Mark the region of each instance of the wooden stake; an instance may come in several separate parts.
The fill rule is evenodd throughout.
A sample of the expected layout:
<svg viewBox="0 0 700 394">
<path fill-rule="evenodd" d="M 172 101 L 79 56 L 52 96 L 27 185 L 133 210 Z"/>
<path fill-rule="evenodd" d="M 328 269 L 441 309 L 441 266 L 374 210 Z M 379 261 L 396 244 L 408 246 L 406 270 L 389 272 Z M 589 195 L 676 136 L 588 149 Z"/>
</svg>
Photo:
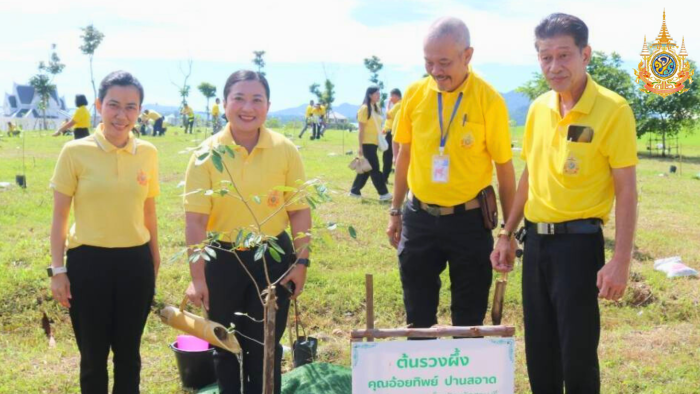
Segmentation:
<svg viewBox="0 0 700 394">
<path fill-rule="evenodd" d="M 369 274 L 366 274 L 366 324 L 367 332 L 370 332 L 374 330 L 374 319 L 373 296 L 373 275 Z M 372 335 L 366 337 L 368 342 L 373 342 Z"/>
<path fill-rule="evenodd" d="M 454 336 L 459 337 L 483 337 L 487 336 L 510 337 L 514 335 L 516 329 L 512 326 L 484 326 L 464 327 L 442 326 L 443 327 L 423 328 L 376 329 L 360 330 L 353 330 L 351 333 L 352 340 L 366 338 L 391 338 L 398 337 L 421 338 L 433 338 Z"/>
<path fill-rule="evenodd" d="M 268 289 L 264 307 L 264 335 L 263 386 L 263 394 L 274 394 L 275 358 L 276 340 L 275 336 L 276 314 L 277 307 L 276 303 L 275 286 L 269 286 Z"/>
</svg>

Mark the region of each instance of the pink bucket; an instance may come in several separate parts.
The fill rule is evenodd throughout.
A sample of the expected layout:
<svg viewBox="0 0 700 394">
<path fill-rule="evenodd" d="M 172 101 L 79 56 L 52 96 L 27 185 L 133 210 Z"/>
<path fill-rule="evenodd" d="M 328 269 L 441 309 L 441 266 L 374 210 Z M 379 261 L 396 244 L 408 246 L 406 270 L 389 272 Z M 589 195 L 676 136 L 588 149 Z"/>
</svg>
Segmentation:
<svg viewBox="0 0 700 394">
<path fill-rule="evenodd" d="M 191 352 L 198 352 L 205 351 L 209 349 L 209 343 L 201 339 L 194 336 L 188 335 L 179 335 L 177 338 L 177 349 L 182 351 Z"/>
</svg>

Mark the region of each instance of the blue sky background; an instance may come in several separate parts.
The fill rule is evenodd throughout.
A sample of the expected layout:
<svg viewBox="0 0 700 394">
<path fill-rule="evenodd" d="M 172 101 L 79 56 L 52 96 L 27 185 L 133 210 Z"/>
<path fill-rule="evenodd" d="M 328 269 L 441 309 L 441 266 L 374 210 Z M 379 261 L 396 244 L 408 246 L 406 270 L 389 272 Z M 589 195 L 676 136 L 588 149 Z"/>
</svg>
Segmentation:
<svg viewBox="0 0 700 394">
<path fill-rule="evenodd" d="M 266 50 L 266 70 L 272 89 L 273 111 L 299 105 L 312 99 L 307 87 L 314 82 L 322 83 L 327 75 L 336 85 L 336 103 L 360 103 L 370 75 L 363 65 L 363 59 L 376 54 L 386 64 L 380 75 L 387 88 L 404 88 L 423 74 L 422 38 L 430 22 L 439 16 L 450 15 L 462 18 L 470 28 L 475 49 L 473 67 L 500 91 L 507 92 L 521 85 L 538 69 L 533 44 L 533 30 L 540 19 L 552 12 L 568 12 L 580 17 L 589 25 L 591 46 L 596 50 L 620 52 L 630 72 L 637 64 L 644 36 L 651 42 L 659 32 L 664 5 L 669 31 L 678 44 L 684 36 L 690 58 L 700 58 L 700 31 L 695 20 L 700 9 L 700 2 L 687 0 L 662 4 L 652 1 L 563 1 L 535 0 L 520 2 L 514 0 L 476 1 L 439 0 L 312 0 L 280 1 L 269 0 L 217 2 L 123 0 L 119 2 L 96 2 L 92 0 L 40 1 L 30 2 L 1 2 L 0 9 L 4 21 L 0 25 L 0 92 L 10 92 L 13 82 L 26 83 L 35 72 L 38 62 L 48 57 L 52 43 L 57 44 L 58 53 L 68 67 L 55 80 L 60 93 L 71 104 L 76 93 L 92 94 L 87 57 L 80 53 L 80 27 L 92 23 L 107 36 L 95 56 L 95 74 L 98 81 L 109 72 L 118 69 L 129 70 L 140 79 L 146 90 L 146 103 L 177 105 L 180 99 L 172 82 L 182 82 L 179 67 L 189 58 L 194 60 L 190 101 L 197 110 L 204 110 L 205 100 L 195 88 L 202 80 L 214 84 L 220 94 L 227 75 L 240 68 L 252 68 L 252 50 Z"/>
</svg>

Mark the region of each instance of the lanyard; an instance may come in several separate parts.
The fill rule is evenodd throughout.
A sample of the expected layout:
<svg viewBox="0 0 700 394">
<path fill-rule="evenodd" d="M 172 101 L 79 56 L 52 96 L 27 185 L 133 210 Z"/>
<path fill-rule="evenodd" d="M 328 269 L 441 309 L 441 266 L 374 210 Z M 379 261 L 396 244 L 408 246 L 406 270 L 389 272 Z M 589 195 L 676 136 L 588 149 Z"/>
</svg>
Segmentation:
<svg viewBox="0 0 700 394">
<path fill-rule="evenodd" d="M 460 92 L 457 99 L 452 112 L 449 123 L 446 130 L 444 130 L 442 112 L 443 114 L 443 108 L 442 93 L 438 91 L 438 115 L 440 130 L 440 145 L 439 149 L 441 157 L 444 153 L 444 150 L 447 138 L 449 134 L 450 128 L 455 117 L 461 102 L 463 96 L 463 92 Z"/>
</svg>

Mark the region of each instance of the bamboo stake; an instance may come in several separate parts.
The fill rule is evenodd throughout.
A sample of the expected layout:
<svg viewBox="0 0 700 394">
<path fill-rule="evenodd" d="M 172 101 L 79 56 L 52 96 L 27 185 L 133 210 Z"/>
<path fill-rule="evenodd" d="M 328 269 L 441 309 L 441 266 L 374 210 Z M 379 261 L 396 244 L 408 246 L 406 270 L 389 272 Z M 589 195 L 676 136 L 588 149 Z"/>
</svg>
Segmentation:
<svg viewBox="0 0 700 394">
<path fill-rule="evenodd" d="M 423 328 L 376 329 L 360 330 L 353 330 L 351 333 L 351 339 L 374 338 L 393 338 L 397 337 L 420 338 L 433 338 L 454 336 L 468 338 L 489 336 L 510 337 L 514 335 L 516 329 L 512 326 L 482 326 L 464 327 L 442 326 L 443 327 Z"/>
<path fill-rule="evenodd" d="M 369 274 L 366 274 L 366 324 L 367 332 L 370 332 L 374 330 L 374 319 L 373 296 L 373 275 Z M 367 339 L 368 342 L 373 342 L 372 336 L 368 336 Z"/>
<path fill-rule="evenodd" d="M 275 336 L 276 314 L 277 307 L 276 303 L 275 286 L 268 286 L 264 309 L 264 349 L 263 372 L 263 394 L 274 394 L 275 360 L 276 340 Z"/>
</svg>

